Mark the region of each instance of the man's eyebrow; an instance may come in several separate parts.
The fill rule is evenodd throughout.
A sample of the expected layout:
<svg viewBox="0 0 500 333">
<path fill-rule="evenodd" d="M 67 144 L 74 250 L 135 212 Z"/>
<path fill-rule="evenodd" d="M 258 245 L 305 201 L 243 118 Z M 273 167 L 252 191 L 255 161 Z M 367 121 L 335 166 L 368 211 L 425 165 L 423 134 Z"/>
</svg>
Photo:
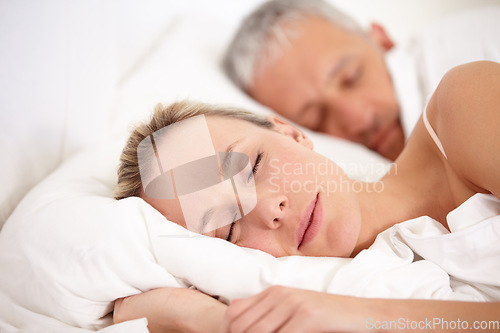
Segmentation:
<svg viewBox="0 0 500 333">
<path fill-rule="evenodd" d="M 336 77 L 339 73 L 342 68 L 349 62 L 353 59 L 353 56 L 351 55 L 347 55 L 343 57 L 333 66 L 333 67 L 328 74 L 328 76 L 326 76 L 326 80 L 329 80 Z"/>
<path fill-rule="evenodd" d="M 297 114 L 298 119 L 299 119 L 305 114 L 308 109 L 314 105 L 314 102 L 312 101 L 307 101 L 304 105 L 300 107 L 296 114 Z"/>
<path fill-rule="evenodd" d="M 353 59 L 353 55 L 347 55 L 340 58 L 340 59 L 333 67 L 324 78 L 327 81 L 332 79 L 336 77 L 344 66 Z M 306 113 L 307 110 L 315 104 L 315 102 L 311 100 L 308 100 L 303 104 L 297 112 L 296 114 L 299 119 L 302 115 Z"/>
</svg>

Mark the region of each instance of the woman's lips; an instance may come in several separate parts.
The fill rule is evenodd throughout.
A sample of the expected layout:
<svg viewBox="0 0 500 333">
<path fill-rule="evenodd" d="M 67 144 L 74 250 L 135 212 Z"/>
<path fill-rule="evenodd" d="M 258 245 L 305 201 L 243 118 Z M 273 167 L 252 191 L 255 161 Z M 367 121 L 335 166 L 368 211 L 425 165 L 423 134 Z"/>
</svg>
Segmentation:
<svg viewBox="0 0 500 333">
<path fill-rule="evenodd" d="M 297 234 L 297 240 L 298 248 L 306 244 L 316 237 L 319 231 L 322 221 L 322 211 L 318 193 L 314 200 L 309 204 L 304 212 L 302 217 Z"/>
</svg>

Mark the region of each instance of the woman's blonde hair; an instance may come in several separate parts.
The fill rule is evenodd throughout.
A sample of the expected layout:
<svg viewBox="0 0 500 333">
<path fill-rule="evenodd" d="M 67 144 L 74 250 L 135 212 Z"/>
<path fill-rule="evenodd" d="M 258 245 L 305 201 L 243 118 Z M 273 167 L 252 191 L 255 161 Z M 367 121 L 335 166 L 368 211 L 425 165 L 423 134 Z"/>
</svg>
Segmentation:
<svg viewBox="0 0 500 333">
<path fill-rule="evenodd" d="M 229 117 L 246 121 L 265 128 L 273 129 L 273 124 L 265 118 L 250 112 L 237 108 L 223 106 L 225 107 L 187 101 L 181 101 L 166 106 L 159 104 L 155 107 L 154 112 L 149 122 L 139 124 L 132 132 L 120 156 L 120 165 L 118 171 L 118 182 L 114 192 L 114 196 L 117 200 L 129 197 L 140 196 L 142 185 L 140 174 L 137 149 L 141 141 L 155 132 L 167 126 L 198 115 Z"/>
</svg>

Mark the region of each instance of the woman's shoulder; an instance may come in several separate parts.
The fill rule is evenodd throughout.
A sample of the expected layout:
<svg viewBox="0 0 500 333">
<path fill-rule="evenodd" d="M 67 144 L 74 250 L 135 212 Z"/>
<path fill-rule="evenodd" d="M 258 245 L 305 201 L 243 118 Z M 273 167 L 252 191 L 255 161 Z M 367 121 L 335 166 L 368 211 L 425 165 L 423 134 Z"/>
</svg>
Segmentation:
<svg viewBox="0 0 500 333">
<path fill-rule="evenodd" d="M 436 132 L 446 153 L 449 165 L 459 177 L 464 179 L 472 189 L 478 192 L 490 192 L 500 197 L 500 134 L 500 80 L 500 63 L 485 61 L 480 61 L 459 66 L 449 71 L 442 79 L 431 99 L 427 109 L 429 120 Z"/>
</svg>

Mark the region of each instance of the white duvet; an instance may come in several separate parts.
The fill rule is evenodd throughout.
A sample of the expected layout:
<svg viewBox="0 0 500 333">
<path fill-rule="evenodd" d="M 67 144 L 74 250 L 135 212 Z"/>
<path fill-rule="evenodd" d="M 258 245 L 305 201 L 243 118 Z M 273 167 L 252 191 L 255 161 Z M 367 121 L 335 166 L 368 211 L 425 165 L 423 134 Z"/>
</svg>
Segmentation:
<svg viewBox="0 0 500 333">
<path fill-rule="evenodd" d="M 447 299 L 483 301 L 500 300 L 500 202 L 491 195 L 476 195 L 447 216 L 452 234 L 430 218 L 424 217 L 402 223 L 379 235 L 374 245 L 353 259 L 297 257 L 276 258 L 256 250 L 241 248 L 222 240 L 194 234 L 170 222 L 138 197 L 115 201 L 112 197 L 118 155 L 122 144 L 120 140 L 76 155 L 27 195 L 6 223 L 0 235 L 0 266 L 5 270 L 0 276 L 0 331 L 67 332 L 85 330 L 113 329 L 119 332 L 146 330 L 146 322 L 141 320 L 112 326 L 111 313 L 114 299 L 160 287 L 195 287 L 226 302 L 234 298 L 253 295 L 274 284 L 278 284 L 334 293 L 370 297 Z"/>
</svg>

